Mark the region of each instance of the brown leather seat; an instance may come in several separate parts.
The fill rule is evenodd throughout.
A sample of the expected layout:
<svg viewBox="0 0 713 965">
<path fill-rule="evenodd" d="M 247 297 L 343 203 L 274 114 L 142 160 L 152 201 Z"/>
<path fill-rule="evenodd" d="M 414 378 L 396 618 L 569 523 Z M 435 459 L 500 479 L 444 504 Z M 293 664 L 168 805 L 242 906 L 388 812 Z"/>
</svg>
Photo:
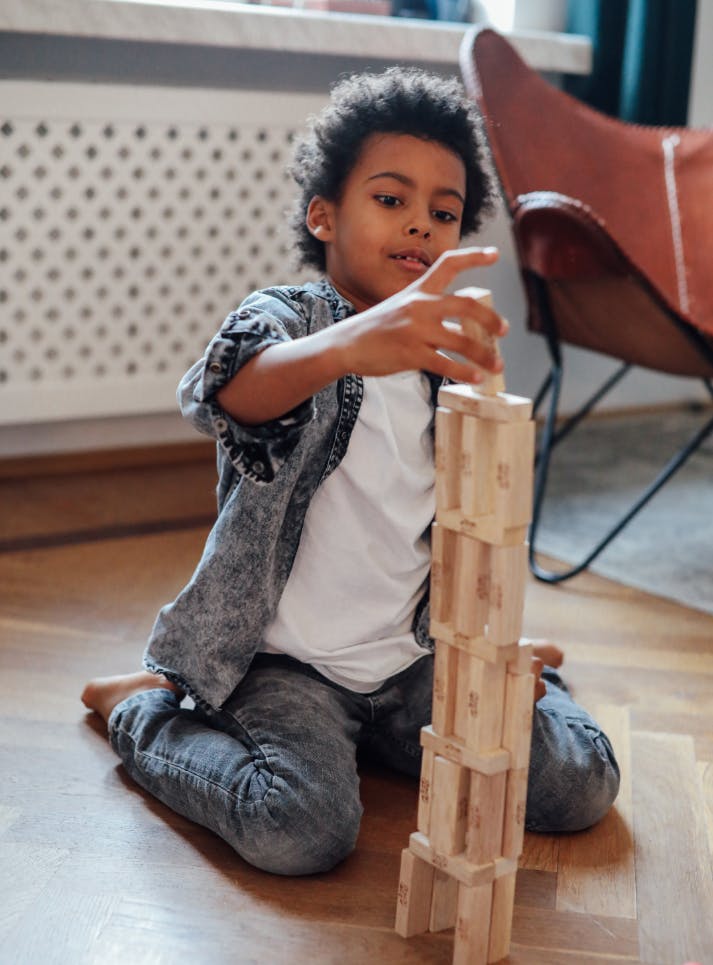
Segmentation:
<svg viewBox="0 0 713 965">
<path fill-rule="evenodd" d="M 530 566 L 537 577 L 556 583 L 584 569 L 713 430 L 712 418 L 677 455 L 625 516 L 578 565 L 558 574 L 542 570 L 537 563 L 535 542 L 552 449 L 634 365 L 665 373 L 701 378 L 713 397 L 713 130 L 643 127 L 604 116 L 551 85 L 525 64 L 510 44 L 492 28 L 475 29 L 466 34 L 461 49 L 461 68 L 466 88 L 478 104 L 508 211 L 528 302 L 528 328 L 546 337 L 553 364 L 536 399 L 536 409 L 550 392 L 550 406 L 539 451 L 530 542 Z M 623 364 L 581 409 L 555 430 L 562 375 L 562 343 L 575 345 L 619 360 Z"/>
</svg>

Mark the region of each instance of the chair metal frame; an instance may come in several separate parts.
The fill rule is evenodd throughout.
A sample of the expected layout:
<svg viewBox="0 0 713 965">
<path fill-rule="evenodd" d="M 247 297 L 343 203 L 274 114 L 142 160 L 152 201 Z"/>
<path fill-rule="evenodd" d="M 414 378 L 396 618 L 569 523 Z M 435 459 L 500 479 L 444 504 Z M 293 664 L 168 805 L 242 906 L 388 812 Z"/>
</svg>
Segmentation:
<svg viewBox="0 0 713 965">
<path fill-rule="evenodd" d="M 532 518 L 530 526 L 528 555 L 530 570 L 537 579 L 549 583 L 560 583 L 582 572 L 589 566 L 713 432 L 713 416 L 707 419 L 703 424 L 673 456 L 623 515 L 579 562 L 564 570 L 548 570 L 539 564 L 536 542 L 543 506 L 553 449 L 568 435 L 624 377 L 634 366 L 628 362 L 623 362 L 576 411 L 557 425 L 557 414 L 564 368 L 560 342 L 556 333 L 556 325 L 550 309 L 546 283 L 539 276 L 531 274 L 530 279 L 538 298 L 541 315 L 546 325 L 545 335 L 551 361 L 551 367 L 535 397 L 533 404 L 534 417 L 550 392 L 550 399 L 535 457 L 535 475 Z M 694 330 L 672 315 L 671 320 L 713 365 L 713 348 Z M 713 380 L 703 377 L 702 382 L 713 399 Z"/>
</svg>

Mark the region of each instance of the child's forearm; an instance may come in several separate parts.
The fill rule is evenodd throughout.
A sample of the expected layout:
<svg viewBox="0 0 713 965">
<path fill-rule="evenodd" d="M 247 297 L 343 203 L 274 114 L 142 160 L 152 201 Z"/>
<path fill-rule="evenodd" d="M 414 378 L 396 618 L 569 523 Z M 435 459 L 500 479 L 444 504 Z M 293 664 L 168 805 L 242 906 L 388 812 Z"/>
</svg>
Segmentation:
<svg viewBox="0 0 713 965">
<path fill-rule="evenodd" d="M 334 326 L 317 333 L 293 340 L 268 346 L 243 366 L 233 379 L 218 392 L 216 398 L 223 409 L 242 425 L 257 425 L 282 416 L 335 380 L 345 374 L 343 354 L 340 350 Z"/>
</svg>

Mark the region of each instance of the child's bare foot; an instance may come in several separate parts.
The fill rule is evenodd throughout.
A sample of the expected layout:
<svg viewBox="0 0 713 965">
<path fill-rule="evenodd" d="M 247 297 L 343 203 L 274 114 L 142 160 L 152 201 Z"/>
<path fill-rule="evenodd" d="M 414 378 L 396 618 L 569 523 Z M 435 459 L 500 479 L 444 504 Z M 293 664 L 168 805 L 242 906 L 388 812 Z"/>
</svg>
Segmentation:
<svg viewBox="0 0 713 965">
<path fill-rule="evenodd" d="M 136 693 L 146 690 L 161 688 L 170 690 L 180 694 L 179 688 L 162 675 L 158 675 L 147 671 L 141 671 L 132 674 L 95 678 L 86 685 L 81 696 L 82 701 L 88 709 L 95 711 L 107 722 L 115 706 L 122 701 Z"/>
<path fill-rule="evenodd" d="M 530 643 L 533 645 L 533 655 L 541 660 L 543 664 L 554 668 L 558 668 L 562 665 L 564 658 L 564 654 L 561 649 L 547 640 L 543 639 L 529 639 L 523 638 L 523 642 Z"/>
</svg>

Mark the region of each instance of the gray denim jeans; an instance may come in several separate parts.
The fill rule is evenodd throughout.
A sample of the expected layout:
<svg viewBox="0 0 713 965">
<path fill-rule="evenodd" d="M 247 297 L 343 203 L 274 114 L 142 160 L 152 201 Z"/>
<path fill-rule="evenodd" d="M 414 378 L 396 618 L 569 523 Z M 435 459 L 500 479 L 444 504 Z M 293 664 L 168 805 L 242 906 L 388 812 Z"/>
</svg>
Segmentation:
<svg viewBox="0 0 713 965">
<path fill-rule="evenodd" d="M 163 688 L 142 692 L 117 705 L 108 721 L 111 742 L 132 779 L 170 808 L 220 835 L 248 862 L 266 871 L 292 876 L 327 871 L 353 851 L 362 815 L 356 752 L 365 753 L 400 772 L 419 777 L 421 753 L 419 731 L 431 718 L 433 657 L 426 656 L 370 694 L 357 694 L 326 680 L 310 667 L 286 657 L 260 654 L 220 713 L 182 708 L 176 694 Z M 609 740 L 583 708 L 574 703 L 555 671 L 545 668 L 547 693 L 535 707 L 526 819 L 527 829 L 545 832 L 575 831 L 593 825 L 607 812 L 619 789 L 619 772 Z"/>
</svg>

